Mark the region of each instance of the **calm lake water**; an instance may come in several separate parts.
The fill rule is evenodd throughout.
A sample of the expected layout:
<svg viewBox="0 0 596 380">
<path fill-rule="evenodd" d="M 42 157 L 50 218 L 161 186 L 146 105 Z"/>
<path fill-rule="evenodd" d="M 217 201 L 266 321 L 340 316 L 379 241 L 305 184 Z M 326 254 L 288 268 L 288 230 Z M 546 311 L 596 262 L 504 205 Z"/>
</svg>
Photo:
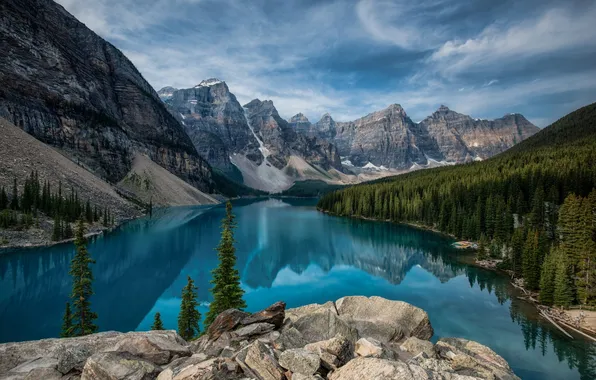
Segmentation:
<svg viewBox="0 0 596 380">
<path fill-rule="evenodd" d="M 463 337 L 488 345 L 507 360 L 521 379 L 596 379 L 596 346 L 580 339 L 571 340 L 538 319 L 533 309 L 516 298 L 506 278 L 491 272 L 467 266 L 455 258 L 461 254 L 450 247 L 451 240 L 437 234 L 397 225 L 332 217 L 315 211 L 316 200 L 280 199 L 236 200 L 234 208 L 238 223 L 236 234 L 238 263 L 249 311 L 257 311 L 279 300 L 285 301 L 290 308 L 310 303 L 322 303 L 349 295 L 377 296 L 409 302 L 427 311 L 435 331 L 434 341 L 441 337 Z M 196 280 L 204 316 L 210 299 L 209 288 L 210 272 L 217 264 L 215 248 L 219 239 L 219 226 L 225 211 L 224 206 L 175 208 L 155 212 L 153 217 L 132 221 L 106 236 L 95 238 L 88 248 L 97 262 L 93 267 L 95 278 L 92 306 L 99 315 L 98 324 L 101 330 L 149 330 L 155 312 L 160 312 L 166 328 L 175 329 L 181 290 L 188 274 Z M 65 244 L 47 248 L 0 252 L 0 342 L 18 341 L 58 336 L 63 311 L 72 285 L 67 270 L 73 254 L 73 245 Z"/>
</svg>

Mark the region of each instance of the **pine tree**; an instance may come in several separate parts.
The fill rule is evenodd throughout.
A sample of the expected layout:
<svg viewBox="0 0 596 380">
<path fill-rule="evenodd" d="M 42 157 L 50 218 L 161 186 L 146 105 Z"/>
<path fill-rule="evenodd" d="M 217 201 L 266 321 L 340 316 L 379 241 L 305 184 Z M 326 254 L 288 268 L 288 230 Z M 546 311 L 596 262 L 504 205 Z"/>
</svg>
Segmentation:
<svg viewBox="0 0 596 380">
<path fill-rule="evenodd" d="M 73 283 L 71 296 L 73 308 L 73 332 L 72 336 L 81 336 L 91 334 L 97 332 L 97 327 L 93 322 L 97 318 L 97 314 L 91 311 L 90 297 L 94 294 L 92 289 L 93 277 L 92 271 L 90 267 L 95 261 L 91 258 L 86 246 L 87 242 L 85 236 L 85 225 L 82 219 L 79 219 L 77 226 L 75 237 L 76 254 L 72 260 L 69 273 L 73 279 Z"/>
<path fill-rule="evenodd" d="M 487 256 L 486 251 L 487 250 L 486 243 L 486 239 L 483 233 L 480 238 L 478 246 L 477 259 L 479 261 L 486 260 Z"/>
<path fill-rule="evenodd" d="M 159 312 L 156 312 L 154 316 L 154 322 L 151 328 L 151 330 L 164 330 L 163 324 L 161 320 L 161 317 Z"/>
<path fill-rule="evenodd" d="M 554 304 L 566 308 L 572 304 L 574 300 L 574 296 L 573 281 L 571 271 L 571 267 L 569 263 L 569 259 L 566 254 L 561 254 L 556 257 L 558 257 L 555 276 L 554 299 Z"/>
<path fill-rule="evenodd" d="M 200 312 L 197 309 L 198 304 L 197 297 L 197 288 L 194 284 L 194 282 L 190 276 L 188 276 L 187 283 L 182 292 L 181 307 L 178 319 L 178 332 L 183 339 L 189 341 L 197 337 L 200 332 L 199 323 L 201 316 Z"/>
<path fill-rule="evenodd" d="M 549 254 L 547 255 L 543 264 L 542 269 L 540 281 L 540 287 L 539 300 L 542 304 L 547 305 L 553 305 L 554 301 L 555 285 L 555 280 L 557 268 L 557 261 L 560 254 L 558 251 L 554 250 Z"/>
<path fill-rule="evenodd" d="M 0 211 L 5 209 L 8 208 L 8 197 L 7 195 L 4 187 L 3 186 L 0 190 Z"/>
<path fill-rule="evenodd" d="M 205 322 L 207 328 L 219 314 L 228 309 L 233 308 L 241 310 L 247 306 L 243 298 L 244 292 L 240 285 L 240 276 L 238 271 L 235 267 L 236 263 L 234 240 L 235 217 L 232 212 L 232 204 L 227 201 L 226 208 L 226 215 L 222 221 L 222 230 L 220 244 L 216 249 L 218 252 L 219 264 L 217 268 L 212 271 L 213 278 L 210 283 L 214 285 L 211 291 L 213 298 Z"/>
<path fill-rule="evenodd" d="M 58 215 L 54 220 L 53 231 L 52 236 L 52 240 L 54 241 L 58 241 L 62 239 L 62 234 L 60 217 Z"/>
<path fill-rule="evenodd" d="M 63 322 L 61 330 L 61 337 L 72 337 L 73 332 L 72 317 L 71 311 L 70 304 L 68 301 L 66 304 L 65 312 L 63 318 Z"/>
<path fill-rule="evenodd" d="M 14 178 L 13 185 L 12 197 L 11 199 L 10 208 L 13 210 L 18 210 L 19 208 L 18 195 L 17 180 L 18 179 Z"/>
</svg>

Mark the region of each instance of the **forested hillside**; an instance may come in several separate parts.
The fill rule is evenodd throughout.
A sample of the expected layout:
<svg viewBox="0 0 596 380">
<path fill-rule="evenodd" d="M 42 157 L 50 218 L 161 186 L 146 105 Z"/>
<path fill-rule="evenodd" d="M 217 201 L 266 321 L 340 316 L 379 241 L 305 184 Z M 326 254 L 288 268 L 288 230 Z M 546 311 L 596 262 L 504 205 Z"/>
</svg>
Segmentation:
<svg viewBox="0 0 596 380">
<path fill-rule="evenodd" d="M 569 114 L 510 150 L 489 160 L 464 165 L 424 170 L 386 179 L 373 183 L 359 185 L 328 194 L 321 199 L 318 208 L 338 215 L 372 218 L 400 222 L 421 224 L 462 238 L 480 241 L 479 256 L 490 255 L 504 260 L 502 265 L 524 279 L 526 288 L 540 291 L 540 302 L 562 306 L 574 304 L 596 304 L 596 102 Z"/>
</svg>

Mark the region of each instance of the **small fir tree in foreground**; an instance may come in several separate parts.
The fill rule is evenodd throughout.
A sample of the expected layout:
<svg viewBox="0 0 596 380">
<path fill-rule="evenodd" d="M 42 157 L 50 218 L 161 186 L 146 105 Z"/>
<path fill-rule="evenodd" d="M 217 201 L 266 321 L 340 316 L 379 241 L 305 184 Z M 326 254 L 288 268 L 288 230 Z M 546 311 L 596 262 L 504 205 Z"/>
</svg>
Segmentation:
<svg viewBox="0 0 596 380">
<path fill-rule="evenodd" d="M 161 320 L 161 317 L 159 312 L 156 312 L 154 318 L 154 322 L 151 328 L 151 330 L 164 330 L 163 324 Z"/>
<path fill-rule="evenodd" d="M 73 330 L 72 323 L 72 316 L 71 311 L 70 304 L 68 301 L 66 304 L 65 312 L 63 318 L 63 322 L 61 332 L 61 337 L 71 337 L 72 335 Z"/>
<path fill-rule="evenodd" d="M 69 336 L 81 336 L 91 334 L 97 332 L 97 327 L 93 322 L 97 318 L 97 314 L 91 311 L 91 307 L 90 298 L 93 294 L 92 286 L 93 276 L 90 265 L 96 262 L 91 258 L 86 246 L 87 242 L 85 236 L 85 224 L 81 218 L 78 222 L 75 237 L 76 254 L 71 262 L 71 267 L 69 273 L 73 279 L 73 284 L 71 296 L 72 302 L 72 334 Z"/>
<path fill-rule="evenodd" d="M 244 292 L 240 285 L 240 276 L 236 266 L 236 259 L 234 243 L 234 228 L 236 227 L 235 218 L 232 212 L 232 206 L 229 201 L 226 205 L 226 215 L 222 221 L 222 230 L 220 244 L 216 249 L 218 252 L 219 264 L 217 268 L 212 271 L 213 277 L 210 283 L 214 285 L 211 291 L 213 298 L 205 322 L 205 329 L 211 324 L 220 313 L 228 309 L 233 308 L 241 310 L 247 306 L 243 298 Z"/>
<path fill-rule="evenodd" d="M 197 299 L 197 288 L 194 284 L 194 282 L 190 276 L 188 276 L 187 285 L 183 288 L 180 312 L 178 318 L 178 332 L 182 338 L 188 341 L 195 339 L 199 335 L 200 331 L 199 324 L 201 316 L 200 312 L 197 309 L 198 304 Z"/>
</svg>

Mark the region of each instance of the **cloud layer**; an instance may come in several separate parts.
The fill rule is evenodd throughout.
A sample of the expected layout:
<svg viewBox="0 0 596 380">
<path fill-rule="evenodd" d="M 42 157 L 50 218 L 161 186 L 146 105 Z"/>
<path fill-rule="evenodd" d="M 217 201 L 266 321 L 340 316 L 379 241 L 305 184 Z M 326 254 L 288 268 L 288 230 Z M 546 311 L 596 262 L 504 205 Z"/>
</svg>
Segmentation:
<svg viewBox="0 0 596 380">
<path fill-rule="evenodd" d="M 273 100 L 281 115 L 286 118 L 303 111 L 313 122 L 328 111 L 338 120 L 351 120 L 394 103 L 402 104 L 413 120 L 420 120 L 442 104 L 475 117 L 494 118 L 510 112 L 520 112 L 541 127 L 578 107 L 596 101 L 596 27 L 596 5 L 593 1 L 509 0 L 498 2 L 483 0 L 421 0 L 414 2 L 403 0 L 290 0 L 286 1 L 262 0 L 243 2 L 232 0 L 57 0 L 69 11 L 97 33 L 121 49 L 156 89 L 168 85 L 186 89 L 209 77 L 224 79 L 243 105 L 254 98 Z"/>
</svg>

